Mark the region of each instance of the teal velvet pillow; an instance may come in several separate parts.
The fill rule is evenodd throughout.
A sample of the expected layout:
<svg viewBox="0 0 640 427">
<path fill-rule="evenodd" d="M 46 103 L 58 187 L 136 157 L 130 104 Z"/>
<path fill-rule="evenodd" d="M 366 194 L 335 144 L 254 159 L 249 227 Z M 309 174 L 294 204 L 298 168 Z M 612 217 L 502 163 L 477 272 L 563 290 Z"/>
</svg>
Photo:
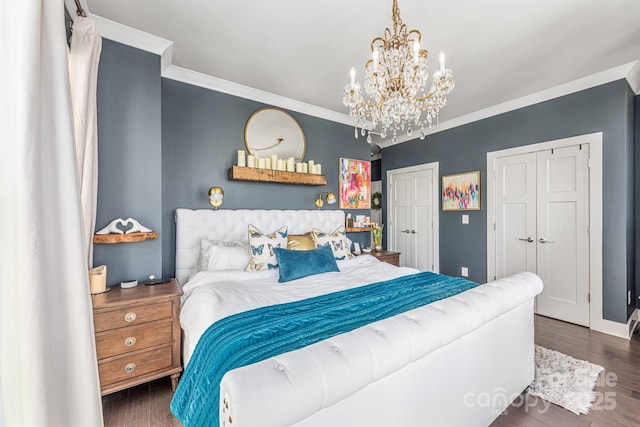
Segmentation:
<svg viewBox="0 0 640 427">
<path fill-rule="evenodd" d="M 274 250 L 279 266 L 279 282 L 285 282 L 325 272 L 338 272 L 339 270 L 330 245 L 326 244 L 315 249 L 309 250 L 290 250 L 277 247 Z"/>
</svg>

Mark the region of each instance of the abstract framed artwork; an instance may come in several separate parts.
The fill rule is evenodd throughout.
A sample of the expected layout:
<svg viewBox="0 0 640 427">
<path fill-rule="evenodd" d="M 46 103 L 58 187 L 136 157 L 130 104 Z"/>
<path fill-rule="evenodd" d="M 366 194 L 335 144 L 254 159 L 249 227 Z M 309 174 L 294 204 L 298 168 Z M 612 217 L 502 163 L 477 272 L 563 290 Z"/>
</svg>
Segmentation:
<svg viewBox="0 0 640 427">
<path fill-rule="evenodd" d="M 480 210 L 480 171 L 473 171 L 464 173 L 442 176 L 442 211 L 448 211 L 473 210 Z"/>
<path fill-rule="evenodd" d="M 340 175 L 339 179 L 340 193 L 340 209 L 370 209 L 371 203 L 371 162 L 345 158 L 340 158 Z"/>
</svg>

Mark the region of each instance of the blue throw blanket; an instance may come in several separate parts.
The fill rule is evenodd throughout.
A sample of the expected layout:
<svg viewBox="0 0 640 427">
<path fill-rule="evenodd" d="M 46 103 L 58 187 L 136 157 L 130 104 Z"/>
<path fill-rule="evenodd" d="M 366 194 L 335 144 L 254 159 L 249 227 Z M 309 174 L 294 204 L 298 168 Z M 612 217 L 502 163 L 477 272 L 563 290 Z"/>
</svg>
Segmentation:
<svg viewBox="0 0 640 427">
<path fill-rule="evenodd" d="M 475 287 L 478 284 L 465 279 L 424 272 L 290 303 L 264 307 L 226 317 L 212 324 L 201 337 L 188 364 L 171 403 L 171 411 L 185 427 L 198 426 L 219 426 L 219 409 L 220 381 L 227 371 L 254 363 L 290 351 L 295 350 L 360 327 L 451 296 Z"/>
</svg>

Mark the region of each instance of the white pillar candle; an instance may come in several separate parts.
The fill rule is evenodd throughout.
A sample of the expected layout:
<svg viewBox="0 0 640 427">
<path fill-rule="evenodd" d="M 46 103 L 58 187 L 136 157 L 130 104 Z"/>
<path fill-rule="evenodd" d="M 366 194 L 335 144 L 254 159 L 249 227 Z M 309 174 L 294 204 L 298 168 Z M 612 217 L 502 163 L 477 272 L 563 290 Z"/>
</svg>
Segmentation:
<svg viewBox="0 0 640 427">
<path fill-rule="evenodd" d="M 248 155 L 247 160 L 247 166 L 250 168 L 255 168 L 255 157 L 252 155 Z"/>
<path fill-rule="evenodd" d="M 317 164 L 315 165 L 316 167 L 316 173 L 318 174 L 322 174 L 321 164 Z"/>
<path fill-rule="evenodd" d="M 314 167 L 315 163 L 314 160 L 310 160 L 306 163 L 308 163 L 308 172 L 310 173 L 314 173 Z"/>
<path fill-rule="evenodd" d="M 271 158 L 265 158 L 265 168 L 267 169 L 271 169 Z"/>
<path fill-rule="evenodd" d="M 296 163 L 295 166 L 295 172 L 300 173 L 302 172 L 302 164 L 300 163 Z"/>
<path fill-rule="evenodd" d="M 301 165 L 302 171 L 300 172 L 307 173 L 308 173 L 308 164 L 306 163 L 301 163 Z"/>
<path fill-rule="evenodd" d="M 271 167 L 274 171 L 277 167 L 278 156 L 274 154 L 272 155 L 271 156 Z"/>
<path fill-rule="evenodd" d="M 260 169 L 264 169 L 265 167 L 265 158 L 258 158 L 258 168 Z"/>
<path fill-rule="evenodd" d="M 287 159 L 286 171 L 292 172 L 295 170 L 294 167 L 295 165 L 293 156 Z"/>
<path fill-rule="evenodd" d="M 285 161 L 282 159 L 278 159 L 277 162 L 277 170 L 280 171 L 284 171 L 285 169 Z"/>
<path fill-rule="evenodd" d="M 237 150 L 237 166 L 241 167 L 245 167 L 246 165 L 245 151 L 243 150 Z"/>
</svg>

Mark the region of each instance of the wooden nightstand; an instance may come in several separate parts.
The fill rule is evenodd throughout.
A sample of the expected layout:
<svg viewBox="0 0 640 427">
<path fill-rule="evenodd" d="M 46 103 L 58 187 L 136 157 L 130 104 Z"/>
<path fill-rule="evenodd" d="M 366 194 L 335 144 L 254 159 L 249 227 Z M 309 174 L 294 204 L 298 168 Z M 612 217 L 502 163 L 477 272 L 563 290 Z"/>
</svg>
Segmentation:
<svg viewBox="0 0 640 427">
<path fill-rule="evenodd" d="M 400 260 L 400 252 L 396 252 L 383 250 L 384 251 L 378 251 L 372 250 L 369 254 L 375 257 L 382 262 L 386 262 L 395 266 L 399 267 L 400 265 L 399 258 Z"/>
<path fill-rule="evenodd" d="M 170 282 L 151 286 L 140 284 L 136 288 L 125 289 L 115 286 L 109 292 L 92 296 L 95 333 L 101 390 L 102 395 L 111 393 L 166 376 L 171 376 L 174 391 L 182 370 L 181 361 L 181 330 L 179 320 L 180 298 L 182 291 L 177 281 L 173 278 Z"/>
</svg>

